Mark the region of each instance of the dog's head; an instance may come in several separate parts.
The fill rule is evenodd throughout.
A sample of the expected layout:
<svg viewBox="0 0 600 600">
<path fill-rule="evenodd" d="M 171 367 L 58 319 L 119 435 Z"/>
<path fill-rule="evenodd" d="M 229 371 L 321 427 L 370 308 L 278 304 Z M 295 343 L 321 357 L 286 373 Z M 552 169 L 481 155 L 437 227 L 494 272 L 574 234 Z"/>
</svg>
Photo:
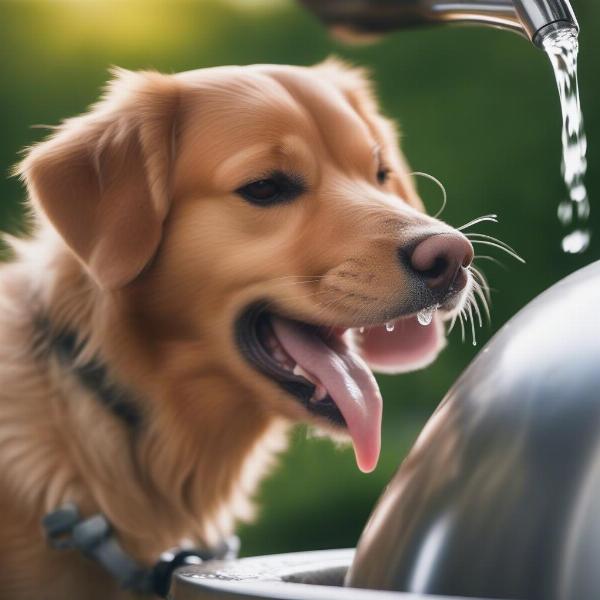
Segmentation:
<svg viewBox="0 0 600 600">
<path fill-rule="evenodd" d="M 333 431 L 349 430 L 360 467 L 369 471 L 376 463 L 380 444 L 381 396 L 371 371 L 400 372 L 429 364 L 443 346 L 443 319 L 460 308 L 470 290 L 471 245 L 462 234 L 425 213 L 397 145 L 394 128 L 378 111 L 367 80 L 361 72 L 331 61 L 315 67 L 260 66 L 207 69 L 172 75 L 119 72 L 103 100 L 86 115 L 65 122 L 53 137 L 32 149 L 21 166 L 35 206 L 53 225 L 105 296 L 125 300 L 159 342 L 193 339 L 198 356 L 242 395 L 272 413 L 313 422 Z"/>
</svg>

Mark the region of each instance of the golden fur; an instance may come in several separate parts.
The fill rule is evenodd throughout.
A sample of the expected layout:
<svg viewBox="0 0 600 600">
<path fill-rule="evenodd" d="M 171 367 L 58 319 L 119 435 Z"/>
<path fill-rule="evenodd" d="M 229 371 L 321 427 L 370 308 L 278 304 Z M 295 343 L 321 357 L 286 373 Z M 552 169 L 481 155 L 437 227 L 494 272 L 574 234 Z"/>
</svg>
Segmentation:
<svg viewBox="0 0 600 600">
<path fill-rule="evenodd" d="M 103 99 L 83 116 L 65 121 L 49 139 L 31 148 L 17 170 L 27 184 L 33 223 L 32 236 L 10 241 L 16 257 L 0 271 L 0 596 L 12 600 L 130 598 L 95 564 L 72 553 L 47 549 L 40 526 L 41 516 L 70 499 L 87 515 L 100 511 L 109 518 L 126 548 L 139 560 L 150 565 L 162 551 L 186 538 L 208 544 L 233 531 L 236 520 L 251 517 L 249 499 L 278 451 L 284 447 L 287 423 L 310 419 L 304 409 L 245 361 L 233 343 L 232 326 L 238 311 L 254 299 L 268 297 L 297 318 L 348 327 L 364 322 L 380 322 L 409 295 L 402 270 L 396 267 L 396 248 L 420 231 L 451 231 L 446 225 L 425 215 L 397 146 L 393 126 L 379 114 L 367 80 L 360 71 L 330 61 L 312 68 L 269 66 L 212 68 L 174 75 L 117 71 Z M 81 360 L 99 356 L 118 383 L 134 391 L 144 414 L 144 428 L 135 436 L 57 362 L 37 326 L 42 317 L 56 329 L 74 330 L 85 345 Z M 302 171 L 310 189 L 301 202 L 265 210 L 246 204 L 233 190 L 277 166 Z M 373 145 L 377 143 L 393 175 L 383 187 L 376 183 Z M 438 346 L 422 362 L 430 361 L 443 344 L 441 321 L 437 320 Z"/>
</svg>

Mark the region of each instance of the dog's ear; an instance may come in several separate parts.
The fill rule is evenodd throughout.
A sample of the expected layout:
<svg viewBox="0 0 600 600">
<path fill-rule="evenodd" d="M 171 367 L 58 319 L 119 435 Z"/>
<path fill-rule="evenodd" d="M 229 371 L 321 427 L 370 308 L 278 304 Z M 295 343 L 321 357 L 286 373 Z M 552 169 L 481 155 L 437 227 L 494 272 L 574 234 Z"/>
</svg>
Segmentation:
<svg viewBox="0 0 600 600">
<path fill-rule="evenodd" d="M 25 181 L 34 207 L 42 211 L 99 285 L 110 290 L 121 287 L 136 277 L 154 256 L 161 238 L 162 226 L 170 205 L 170 173 L 174 155 L 176 114 L 179 94 L 178 85 L 174 78 L 153 72 L 133 72 L 118 70 L 101 101 L 85 115 L 65 121 L 50 138 L 33 147 L 16 170 Z"/>
</svg>

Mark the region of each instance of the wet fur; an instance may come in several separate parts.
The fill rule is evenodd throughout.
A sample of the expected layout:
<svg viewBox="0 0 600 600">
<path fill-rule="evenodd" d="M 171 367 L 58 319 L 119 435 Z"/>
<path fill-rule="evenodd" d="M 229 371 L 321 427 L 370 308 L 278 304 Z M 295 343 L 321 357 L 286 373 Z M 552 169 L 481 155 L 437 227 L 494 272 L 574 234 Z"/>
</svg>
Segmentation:
<svg viewBox="0 0 600 600">
<path fill-rule="evenodd" d="M 161 552 L 187 538 L 207 544 L 232 531 L 237 520 L 252 518 L 250 498 L 284 443 L 288 423 L 309 418 L 302 408 L 244 361 L 233 344 L 234 318 L 247 303 L 266 296 L 284 313 L 311 321 L 343 326 L 382 321 L 410 302 L 410 287 L 397 262 L 397 248 L 419 233 L 450 230 L 445 224 L 424 215 L 390 123 L 380 116 L 364 73 L 332 61 L 311 69 L 279 66 L 209 69 L 172 76 L 118 71 L 103 100 L 86 115 L 64 122 L 49 139 L 30 149 L 17 170 L 29 189 L 32 235 L 10 240 L 15 256 L 0 272 L 0 599 L 128 598 L 99 567 L 75 554 L 47 549 L 40 526 L 41 516 L 68 500 L 76 502 L 84 514 L 105 513 L 125 546 L 137 559 L 150 565 Z M 132 390 L 144 415 L 144 427 L 135 435 L 58 363 L 39 327 L 40 318 L 76 333 L 85 345 L 81 360 L 99 357 L 119 384 Z M 301 171 L 310 184 L 307 199 L 266 210 L 250 206 L 232 192 L 246 181 L 258 178 L 275 163 Z M 376 185 L 371 145 L 377 141 L 394 176 L 382 189 Z M 439 344 L 422 362 L 429 362 L 444 344 L 438 320 Z M 277 150 L 260 151 L 267 144 L 278 144 Z"/>
</svg>

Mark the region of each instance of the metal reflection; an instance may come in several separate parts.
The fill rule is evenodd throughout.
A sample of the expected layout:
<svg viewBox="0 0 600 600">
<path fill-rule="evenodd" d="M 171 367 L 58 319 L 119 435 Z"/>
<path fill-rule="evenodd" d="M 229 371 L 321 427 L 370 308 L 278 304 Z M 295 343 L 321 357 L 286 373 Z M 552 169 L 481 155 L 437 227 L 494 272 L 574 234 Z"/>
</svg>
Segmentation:
<svg viewBox="0 0 600 600">
<path fill-rule="evenodd" d="M 423 593 L 431 584 L 431 577 L 435 572 L 438 561 L 442 558 L 441 554 L 446 546 L 445 541 L 451 522 L 451 517 L 447 514 L 442 514 L 432 525 L 430 529 L 424 538 L 414 566 L 409 576 L 408 591 L 416 593 Z"/>
<path fill-rule="evenodd" d="M 342 31 L 367 34 L 381 34 L 400 29 L 429 24 L 441 24 L 448 23 L 481 25 L 505 29 L 518 33 L 540 47 L 546 35 L 546 30 L 553 31 L 565 28 L 578 30 L 578 23 L 568 0 L 354 0 L 299 0 L 312 11 L 327 25 L 338 32 Z"/>
</svg>

